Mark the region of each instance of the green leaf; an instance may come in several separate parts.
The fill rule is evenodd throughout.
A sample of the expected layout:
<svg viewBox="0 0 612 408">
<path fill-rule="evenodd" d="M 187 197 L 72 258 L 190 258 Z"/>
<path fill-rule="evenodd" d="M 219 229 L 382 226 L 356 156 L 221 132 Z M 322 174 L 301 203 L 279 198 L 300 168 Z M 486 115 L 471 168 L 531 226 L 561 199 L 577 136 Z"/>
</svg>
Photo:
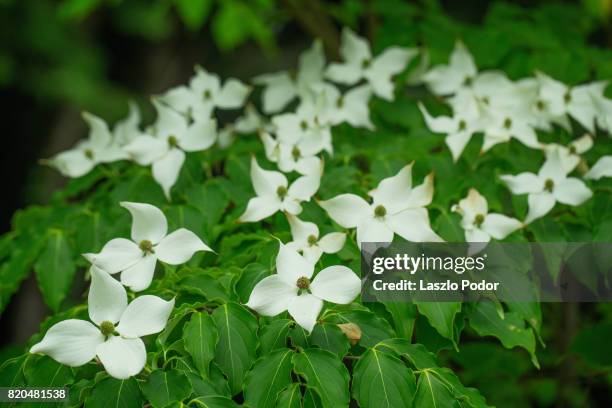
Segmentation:
<svg viewBox="0 0 612 408">
<path fill-rule="evenodd" d="M 424 370 L 420 375 L 418 381 L 416 393 L 414 399 L 414 406 L 420 408 L 428 408 L 451 407 L 455 405 L 455 398 L 451 391 L 443 381 L 430 370 Z"/>
<path fill-rule="evenodd" d="M 349 374 L 341 359 L 336 355 L 325 350 L 317 349 L 305 349 L 293 356 L 294 371 L 306 380 L 309 388 L 314 389 L 320 397 L 324 407 L 344 407 L 348 406 L 349 400 Z"/>
<path fill-rule="evenodd" d="M 350 345 L 347 337 L 337 325 L 333 324 L 322 323 L 315 326 L 310 336 L 310 343 L 323 349 L 332 352 L 341 358 L 346 355 L 350 347 Z"/>
<path fill-rule="evenodd" d="M 366 351 L 354 367 L 352 389 L 353 398 L 358 401 L 360 408 L 381 408 L 410 407 L 415 394 L 416 384 L 414 374 L 400 359 L 389 353 L 372 348 Z"/>
<path fill-rule="evenodd" d="M 221 396 L 206 396 L 196 398 L 190 401 L 189 405 L 205 408 L 237 408 L 240 406 L 231 399 L 227 397 Z"/>
<path fill-rule="evenodd" d="M 73 370 L 69 367 L 59 363 L 47 356 L 41 356 L 40 358 L 29 362 L 24 372 L 27 383 L 29 387 L 62 387 L 73 382 L 74 378 Z"/>
<path fill-rule="evenodd" d="M 601 367 L 612 366 L 612 353 L 610 353 L 610 347 L 609 340 L 612 335 L 612 323 L 608 323 L 602 322 L 590 327 L 583 328 L 581 332 L 577 334 L 571 346 L 571 351 L 579 356 L 590 364 L 596 367 Z"/>
<path fill-rule="evenodd" d="M 175 401 L 181 401 L 188 397 L 193 392 L 191 384 L 183 373 L 177 370 L 170 370 L 166 371 L 160 370 L 156 370 L 150 374 L 146 382 L 141 385 L 142 392 L 154 408 L 162 408 Z"/>
<path fill-rule="evenodd" d="M 95 385 L 90 396 L 86 399 L 85 408 L 131 408 L 143 405 L 143 399 L 137 382 L 133 377 L 125 380 L 119 380 L 112 378 L 106 378 Z"/>
<path fill-rule="evenodd" d="M 391 314 L 395 330 L 398 336 L 402 337 L 408 340 L 412 338 L 417 313 L 414 304 L 403 301 L 397 301 L 393 302 L 382 302 L 386 310 Z"/>
<path fill-rule="evenodd" d="M 262 354 L 266 354 L 276 349 L 285 348 L 287 345 L 287 338 L 290 330 L 294 323 L 288 319 L 280 319 L 272 321 L 268 324 L 262 327 L 259 334 L 260 338 Z"/>
<path fill-rule="evenodd" d="M 187 28 L 192 31 L 196 31 L 200 29 L 204 23 L 210 11 L 212 4 L 212 0 L 176 0 L 176 6 L 181 17 Z"/>
<path fill-rule="evenodd" d="M 39 286 L 46 304 L 53 310 L 57 312 L 61 303 L 66 296 L 70 288 L 76 270 L 76 266 L 72 258 L 72 251 L 66 239 L 64 231 L 53 229 L 48 231 L 48 235 L 46 245 L 34 266 Z"/>
<path fill-rule="evenodd" d="M 300 390 L 300 384 L 294 383 L 288 387 L 284 390 L 281 393 L 278 397 L 276 408 L 302 408 L 302 396 Z"/>
<path fill-rule="evenodd" d="M 415 369 L 433 368 L 438 366 L 436 360 L 435 355 L 427 350 L 422 344 L 414 344 L 404 339 L 389 339 L 383 341 L 376 345 L 376 348 L 385 351 L 389 350 L 406 358 Z"/>
<path fill-rule="evenodd" d="M 287 349 L 279 349 L 268 354 L 258 360 L 246 377 L 244 383 L 244 393 L 246 403 L 253 407 L 264 408 L 270 408 L 275 407 L 279 394 L 287 385 L 291 383 L 291 362 L 294 351 Z"/>
<path fill-rule="evenodd" d="M 540 367 L 535 353 L 536 342 L 532 328 L 526 328 L 524 320 L 517 314 L 513 312 L 506 312 L 501 317 L 493 302 L 486 300 L 478 303 L 469 317 L 470 326 L 481 336 L 492 336 L 497 337 L 505 348 L 521 347 L 528 351 L 535 366 Z"/>
<path fill-rule="evenodd" d="M 454 321 L 455 315 L 461 311 L 461 302 L 419 302 L 415 301 L 418 311 L 422 314 L 426 316 L 431 326 L 435 328 L 440 335 L 452 341 L 456 345 L 456 341 L 454 331 Z"/>
<path fill-rule="evenodd" d="M 387 321 L 377 316 L 372 312 L 366 309 L 359 310 L 345 310 L 331 311 L 325 315 L 322 320 L 332 322 L 337 324 L 342 323 L 353 323 L 359 326 L 362 333 L 362 337 L 359 341 L 360 346 L 371 347 L 383 340 L 389 338 L 397 337 L 395 333 Z"/>
<path fill-rule="evenodd" d="M 232 394 L 235 395 L 241 391 L 244 378 L 255 359 L 258 344 L 257 331 L 258 325 L 254 316 L 245 308 L 235 303 L 227 303 L 219 307 L 213 312 L 212 316 L 219 333 L 219 340 L 217 344 L 215 355 L 215 361 L 223 373 L 227 376 Z"/>
<path fill-rule="evenodd" d="M 213 320 L 207 313 L 198 312 L 193 314 L 188 323 L 184 325 L 183 335 L 185 350 L 190 354 L 195 365 L 201 375 L 207 378 L 209 377 L 209 366 L 215 355 L 215 350 L 218 340 L 218 332 Z"/>
</svg>

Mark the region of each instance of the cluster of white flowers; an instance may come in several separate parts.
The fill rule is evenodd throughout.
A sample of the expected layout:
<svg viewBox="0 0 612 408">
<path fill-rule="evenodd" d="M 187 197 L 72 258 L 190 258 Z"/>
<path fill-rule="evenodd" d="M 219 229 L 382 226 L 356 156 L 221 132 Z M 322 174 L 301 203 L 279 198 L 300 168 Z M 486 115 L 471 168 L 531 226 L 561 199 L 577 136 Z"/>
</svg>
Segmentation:
<svg viewBox="0 0 612 408">
<path fill-rule="evenodd" d="M 283 71 L 254 77 L 253 86 L 261 87 L 263 117 L 248 100 L 252 88 L 233 78 L 225 81 L 199 67 L 187 86 L 179 86 L 152 100 L 157 112 L 156 122 L 142 131 L 138 111 L 132 104 L 129 116 L 111 130 L 102 120 L 86 113 L 84 117 L 91 127 L 90 138 L 49 161 L 67 176 L 78 177 L 90 171 L 96 164 L 126 159 L 152 167 L 152 174 L 169 200 L 187 152 L 203 151 L 216 143 L 222 148 L 228 147 L 238 134 L 259 133 L 266 157 L 277 169 L 263 169 L 253 155 L 250 174 L 255 196 L 250 199 L 239 222 L 258 222 L 280 211 L 286 215 L 293 241 L 280 245 L 275 273 L 256 284 L 247 305 L 263 315 L 273 316 L 286 311 L 307 331 L 312 331 L 325 300 L 334 303 L 350 303 L 358 294 L 361 280 L 345 266 L 330 266 L 313 275 L 321 256 L 341 251 L 348 235 L 344 232 L 332 232 L 321 236 L 318 225 L 298 218 L 304 204 L 317 194 L 324 171 L 323 154 L 333 155 L 332 128 L 344 123 L 372 131 L 376 129 L 369 116 L 369 100 L 374 96 L 391 101 L 394 96 L 394 76 L 406 70 L 410 61 L 419 54 L 416 49 L 391 47 L 374 57 L 367 41 L 344 28 L 340 52 L 343 62 L 327 64 L 319 40 L 300 57 L 298 73 Z M 604 97 L 605 81 L 570 88 L 540 72 L 534 77 L 514 82 L 498 71 L 479 72 L 469 51 L 458 41 L 448 64 L 423 70 L 419 80 L 452 108 L 452 116 L 432 117 L 422 104 L 418 103 L 429 129 L 444 134 L 454 162 L 458 160 L 474 133 L 484 134 L 483 152 L 514 138 L 527 147 L 540 150 L 546 159 L 538 174 L 526 173 L 500 176 L 514 194 L 528 194 L 529 213 L 523 222 L 501 214 L 489 213 L 487 200 L 475 189 L 451 209 L 462 216 L 461 224 L 472 253 L 481 250 L 491 238 L 500 240 L 550 211 L 556 202 L 579 206 L 593 194 L 583 181 L 567 175 L 580 168 L 586 180 L 612 176 L 612 155 L 601 158 L 590 170 L 581 155 L 591 148 L 594 139 L 588 134 L 566 146 L 540 143 L 536 132 L 560 126 L 571 132 L 573 120 L 593 135 L 597 129 L 612 131 L 612 102 Z M 141 369 L 144 359 L 141 352 L 127 371 L 117 371 L 111 359 L 122 354 L 111 346 L 152 332 L 153 329 L 129 331 L 134 319 L 129 309 L 146 296 L 135 299 L 126 309 L 126 301 L 104 303 L 111 291 L 124 291 L 117 298 L 125 299 L 125 289 L 108 274 L 121 273 L 120 282 L 134 291 L 142 291 L 150 285 L 157 260 L 173 265 L 185 262 L 197 251 L 211 250 L 193 233 L 182 228 L 167 235 L 167 223 L 161 211 L 147 204 L 121 203 L 133 216 L 132 240 L 117 238 L 107 243 L 99 254 L 84 254 L 93 265 L 89 315 L 99 329 L 87 322 L 61 323 L 51 328 L 44 339 L 31 350 L 46 353 L 66 364 L 78 365 L 98 356 L 112 376 L 130 376 Z M 392 242 L 395 235 L 414 242 L 442 242 L 431 226 L 427 208 L 434 196 L 434 173 L 427 175 L 421 185 L 412 186 L 412 162 L 395 175 L 381 180 L 368 199 L 346 193 L 318 203 L 341 228 L 356 229 L 356 242 Z M 219 109 L 237 109 L 245 106 L 243 116 L 218 130 L 215 111 Z M 172 305 L 164 302 L 168 310 L 156 313 L 156 327 L 160 331 Z M 68 354 L 65 344 L 82 351 L 77 358 Z M 145 350 L 141 342 L 134 340 L 134 350 Z M 95 312 L 112 306 L 112 312 Z"/>
<path fill-rule="evenodd" d="M 131 232 L 132 241 L 122 238 L 113 239 L 107 243 L 99 254 L 83 254 L 91 263 L 91 283 L 88 296 L 88 306 L 89 318 L 94 324 L 84 320 L 68 319 L 55 324 L 47 332 L 42 340 L 31 348 L 29 352 L 46 354 L 61 363 L 71 366 L 80 366 L 89 362 L 96 356 L 110 375 L 116 378 L 123 379 L 140 373 L 146 362 L 146 349 L 141 337 L 162 331 L 174 306 L 174 299 L 166 301 L 156 296 L 148 295 L 138 296 L 129 303 L 125 285 L 135 292 L 148 288 L 152 281 L 157 260 L 173 265 L 181 264 L 188 261 L 196 251 L 212 251 L 194 233 L 182 228 L 167 235 L 167 221 L 161 210 L 149 204 L 124 202 L 120 204 L 131 213 L 133 220 Z M 121 281 L 114 279 L 111 275 L 121 271 Z"/>
</svg>

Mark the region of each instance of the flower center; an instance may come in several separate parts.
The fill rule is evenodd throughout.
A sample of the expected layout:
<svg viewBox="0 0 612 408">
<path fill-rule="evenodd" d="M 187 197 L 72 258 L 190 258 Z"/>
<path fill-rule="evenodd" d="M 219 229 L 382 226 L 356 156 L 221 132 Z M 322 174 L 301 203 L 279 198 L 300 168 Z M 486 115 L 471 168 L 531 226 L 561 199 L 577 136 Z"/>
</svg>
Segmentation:
<svg viewBox="0 0 612 408">
<path fill-rule="evenodd" d="M 543 101 L 542 100 L 538 100 L 536 103 L 536 108 L 541 111 L 543 111 L 545 107 L 545 105 Z"/>
<path fill-rule="evenodd" d="M 94 154 L 92 150 L 90 149 L 86 149 L 84 152 L 85 157 L 91 160 L 93 160 L 94 156 Z"/>
<path fill-rule="evenodd" d="M 474 224 L 478 227 L 480 227 L 484 221 L 485 217 L 483 214 L 477 214 L 474 219 Z"/>
<path fill-rule="evenodd" d="M 372 62 L 371 59 L 367 58 L 362 61 L 362 69 L 366 69 L 370 67 Z"/>
<path fill-rule="evenodd" d="M 576 154 L 577 152 L 576 147 L 573 145 L 569 147 L 569 152 L 572 154 Z"/>
<path fill-rule="evenodd" d="M 503 126 L 506 129 L 510 129 L 512 125 L 512 120 L 510 118 L 506 118 L 504 121 Z"/>
<path fill-rule="evenodd" d="M 461 131 L 465 130 L 467 126 L 466 122 L 463 119 L 459 121 L 458 126 L 458 130 Z"/>
<path fill-rule="evenodd" d="M 313 235 L 309 235 L 307 239 L 309 246 L 312 246 L 316 244 L 317 242 L 317 237 Z"/>
<path fill-rule="evenodd" d="M 344 98 L 341 96 L 337 99 L 336 104 L 337 108 L 342 108 L 344 105 Z"/>
<path fill-rule="evenodd" d="M 375 207 L 374 212 L 375 217 L 380 218 L 382 218 L 386 216 L 387 211 L 385 207 L 381 205 L 379 205 Z"/>
<path fill-rule="evenodd" d="M 148 240 L 142 240 L 139 244 L 139 248 L 146 254 L 150 254 L 154 253 L 153 246 L 152 242 Z"/>
<path fill-rule="evenodd" d="M 211 99 L 212 95 L 210 89 L 209 91 L 208 89 L 203 92 L 203 97 L 206 101 L 207 100 Z"/>
<path fill-rule="evenodd" d="M 176 136 L 174 135 L 170 135 L 167 139 L 168 145 L 172 148 L 178 146 L 178 140 Z"/>
<path fill-rule="evenodd" d="M 294 160 L 296 161 L 301 157 L 301 153 L 300 149 L 296 146 L 294 147 L 293 148 L 291 154 Z"/>
<path fill-rule="evenodd" d="M 300 123 L 300 127 L 302 131 L 304 131 L 308 129 L 308 123 L 304 120 L 303 119 Z"/>
<path fill-rule="evenodd" d="M 115 331 L 115 327 L 113 323 L 109 321 L 104 321 L 100 324 L 99 328 L 101 332 L 104 336 L 108 336 L 113 334 Z"/>
<path fill-rule="evenodd" d="M 296 283 L 296 284 L 299 289 L 308 289 L 310 284 L 310 282 L 309 278 L 303 276 L 299 278 L 298 279 Z"/>
<path fill-rule="evenodd" d="M 466 77 L 464 82 L 465 86 L 471 86 L 473 82 L 473 78 L 471 77 Z"/>
<path fill-rule="evenodd" d="M 489 98 L 486 96 L 482 98 L 482 102 L 486 105 L 490 104 L 489 103 Z"/>
<path fill-rule="evenodd" d="M 564 95 L 564 101 L 566 104 L 570 103 L 572 99 L 570 91 L 568 90 Z"/>
<path fill-rule="evenodd" d="M 276 191 L 277 195 L 281 200 L 285 198 L 287 196 L 288 192 L 287 188 L 283 186 L 279 186 Z"/>
<path fill-rule="evenodd" d="M 546 179 L 545 183 L 544 184 L 544 188 L 546 191 L 553 192 L 554 186 L 554 181 L 551 179 Z"/>
</svg>

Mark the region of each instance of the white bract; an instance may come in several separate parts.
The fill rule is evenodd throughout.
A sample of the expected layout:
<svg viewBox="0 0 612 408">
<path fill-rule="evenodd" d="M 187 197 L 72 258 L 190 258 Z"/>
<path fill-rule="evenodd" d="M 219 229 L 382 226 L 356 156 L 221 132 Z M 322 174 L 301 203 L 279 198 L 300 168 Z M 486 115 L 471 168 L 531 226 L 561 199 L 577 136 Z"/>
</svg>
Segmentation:
<svg viewBox="0 0 612 408">
<path fill-rule="evenodd" d="M 142 165 L 152 165 L 152 176 L 162 188 L 166 197 L 170 199 L 170 191 L 178 178 L 179 173 L 185 160 L 185 152 L 192 152 L 204 150 L 213 145 L 217 136 L 216 121 L 207 118 L 189 123 L 186 117 L 154 100 L 154 104 L 158 114 L 157 120 L 152 129 L 152 135 L 144 134 L 136 138 L 123 148 L 136 162 Z"/>
<path fill-rule="evenodd" d="M 264 113 L 275 113 L 282 110 L 293 100 L 297 97 L 301 99 L 308 98 L 310 87 L 323 82 L 323 72 L 325 65 L 325 57 L 323 51 L 321 41 L 315 41 L 310 49 L 301 54 L 299 61 L 299 68 L 296 76 L 287 71 L 284 71 L 261 75 L 254 78 L 255 84 L 264 86 L 262 98 L 263 106 Z"/>
<path fill-rule="evenodd" d="M 89 317 L 94 324 L 88 321 L 76 319 L 68 319 L 55 324 L 47 332 L 41 341 L 30 348 L 30 352 L 46 354 L 60 363 L 74 367 L 84 365 L 97 356 L 107 372 L 114 378 L 125 379 L 140 373 L 146 362 L 146 349 L 141 337 L 160 332 L 165 328 L 169 316 L 174 306 L 174 299 L 166 301 L 156 296 L 148 295 L 137 297 L 128 305 L 126 292 L 122 285 L 107 273 L 94 266 L 91 269 L 91 285 L 88 297 L 88 307 Z"/>
<path fill-rule="evenodd" d="M 208 72 L 200 66 L 196 66 L 195 70 L 195 74 L 190 81 L 189 86 L 179 86 L 170 90 L 158 98 L 163 102 L 177 111 L 190 117 L 194 120 L 205 120 L 209 119 L 216 108 L 227 109 L 234 109 L 242 107 L 247 97 L 250 92 L 251 88 L 238 80 L 233 78 L 227 79 L 221 86 L 221 80 L 217 75 Z"/>
<path fill-rule="evenodd" d="M 344 61 L 343 63 L 331 63 L 326 71 L 327 78 L 338 83 L 352 85 L 363 79 L 369 83 L 374 94 L 386 100 L 392 100 L 394 88 L 392 77 L 405 69 L 409 61 L 418 54 L 417 50 L 398 47 L 389 47 L 376 57 L 373 57 L 369 44 L 366 40 L 358 36 L 350 29 L 344 28 L 342 34 L 340 53 Z"/>
<path fill-rule="evenodd" d="M 485 152 L 497 144 L 507 142 L 514 138 L 530 148 L 539 149 L 541 145 L 538 140 L 535 130 L 530 125 L 518 112 L 503 112 L 490 110 L 482 122 L 482 131 L 484 134 L 484 139 L 481 151 Z"/>
<path fill-rule="evenodd" d="M 335 232 L 329 233 L 321 237 L 318 226 L 311 222 L 306 222 L 291 214 L 286 214 L 291 230 L 293 240 L 285 245 L 303 255 L 305 259 L 309 260 L 313 264 L 319 260 L 323 253 L 331 254 L 340 251 L 344 245 L 346 238 L 346 233 Z"/>
<path fill-rule="evenodd" d="M 88 123 L 90 130 L 88 139 L 80 142 L 73 148 L 63 152 L 48 160 L 48 164 L 60 171 L 63 175 L 74 178 L 82 176 L 91 171 L 97 164 L 104 163 L 108 163 L 128 158 L 127 154 L 123 151 L 113 137 L 105 121 L 98 117 L 84 111 L 83 116 L 84 120 Z"/>
<path fill-rule="evenodd" d="M 369 102 L 372 93 L 372 89 L 370 85 L 366 84 L 352 88 L 343 94 L 334 85 L 326 84 L 313 87 L 313 92 L 317 93 L 324 100 L 325 112 L 324 114 L 326 121 L 333 125 L 337 125 L 345 122 L 356 128 L 362 127 L 373 131 L 374 127 L 369 116 Z"/>
<path fill-rule="evenodd" d="M 128 103 L 129 108 L 129 112 L 127 117 L 117 122 L 113 128 L 113 135 L 115 142 L 121 146 L 124 146 L 141 134 L 139 127 L 141 120 L 140 112 L 138 106 L 135 102 L 132 101 Z"/>
<path fill-rule="evenodd" d="M 264 316 L 275 316 L 287 310 L 296 322 L 308 332 L 312 331 L 323 305 L 324 301 L 340 304 L 348 304 L 360 293 L 361 281 L 350 268 L 341 265 L 331 266 L 322 270 L 312 279 L 315 265 L 290 248 L 281 243 L 276 262 L 277 273 L 261 280 L 254 288 L 246 305 Z"/>
<path fill-rule="evenodd" d="M 521 173 L 515 176 L 511 175 L 504 175 L 500 178 L 505 182 L 514 195 L 528 194 L 528 201 L 529 211 L 524 222 L 527 224 L 547 214 L 554 206 L 556 202 L 574 206 L 580 205 L 591 197 L 592 193 L 582 180 L 571 177 L 567 177 L 568 171 L 564 168 L 560 154 L 557 150 L 549 155 L 537 174 L 526 172 Z"/>
<path fill-rule="evenodd" d="M 477 68 L 471 55 L 464 45 L 461 41 L 457 41 L 454 49 L 450 56 L 448 65 L 442 64 L 435 67 L 424 74 L 422 78 L 425 83 L 432 92 L 437 95 L 448 95 L 453 94 L 465 86 L 470 84 L 477 74 Z"/>
<path fill-rule="evenodd" d="M 604 177 L 612 177 L 612 156 L 602 156 L 584 176 L 586 179 L 590 179 L 597 180 Z"/>
<path fill-rule="evenodd" d="M 585 134 L 580 138 L 573 141 L 567 146 L 565 146 L 553 143 L 549 144 L 543 146 L 544 154 L 548 157 L 555 154 L 558 154 L 561 161 L 561 165 L 566 171 L 568 173 L 575 169 L 581 161 L 581 157 L 580 155 L 590 150 L 593 145 L 593 139 L 589 134 Z"/>
<path fill-rule="evenodd" d="M 342 194 L 326 201 L 320 201 L 319 204 L 336 223 L 346 228 L 357 228 L 357 245 L 365 242 L 393 242 L 394 233 L 409 241 L 416 242 L 439 242 L 443 240 L 431 229 L 427 210 L 425 206 L 431 203 L 433 195 L 433 174 L 428 174 L 421 185 L 412 188 L 412 163 L 401 169 L 397 175 L 385 179 L 380 182 L 377 188 L 368 193 L 373 199 L 371 204 L 359 196 L 352 194 Z"/>
<path fill-rule="evenodd" d="M 453 206 L 452 210 L 462 215 L 461 225 L 465 232 L 465 238 L 467 242 L 485 244 L 489 242 L 491 238 L 499 240 L 503 239 L 510 234 L 523 226 L 521 222 L 513 218 L 501 214 L 489 213 L 487 200 L 475 189 L 469 189 L 467 197 L 459 201 L 459 203 Z M 475 253 L 482 249 L 484 245 L 470 246 L 470 252 Z"/>
<path fill-rule="evenodd" d="M 318 98 L 317 104 L 306 103 L 301 105 L 294 113 L 288 113 L 277 115 L 272 118 L 272 124 L 274 127 L 277 139 L 281 143 L 290 145 L 301 144 L 303 149 L 312 152 L 315 154 L 323 150 L 333 154 L 331 130 L 331 124 L 327 116 L 325 102 L 324 98 Z"/>
<path fill-rule="evenodd" d="M 302 176 L 297 179 L 289 186 L 288 180 L 282 173 L 275 171 L 265 170 L 261 168 L 254 157 L 252 157 L 250 174 L 254 190 L 257 196 L 250 199 L 247 205 L 245 212 L 239 217 L 239 222 L 254 222 L 262 220 L 279 211 L 284 211 L 291 214 L 297 215 L 302 211 L 301 202 L 309 201 L 319 188 L 322 168 L 317 173 L 306 176 Z"/>
<path fill-rule="evenodd" d="M 134 291 L 142 291 L 150 286 L 158 259 L 163 262 L 172 265 L 177 265 L 187 262 L 197 251 L 212 251 L 202 240 L 189 230 L 181 228 L 167 235 L 167 220 L 161 210 L 149 204 L 128 202 L 124 202 L 120 204 L 132 214 L 131 240 L 123 238 L 113 239 L 104 245 L 100 253 L 95 254 L 91 253 L 83 255 L 92 263 L 110 274 L 121 272 L 120 281 Z"/>
</svg>

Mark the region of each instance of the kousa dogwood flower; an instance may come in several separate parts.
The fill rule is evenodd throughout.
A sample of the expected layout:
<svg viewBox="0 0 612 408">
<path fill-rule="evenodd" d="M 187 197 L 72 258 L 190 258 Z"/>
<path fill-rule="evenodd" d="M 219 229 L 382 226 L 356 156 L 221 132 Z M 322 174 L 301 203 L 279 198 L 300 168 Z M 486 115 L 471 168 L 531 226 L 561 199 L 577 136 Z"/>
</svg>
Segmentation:
<svg viewBox="0 0 612 408">
<path fill-rule="evenodd" d="M 287 310 L 294 320 L 307 331 L 311 332 L 325 301 L 340 304 L 347 304 L 353 301 L 360 291 L 361 281 L 353 271 L 347 267 L 339 265 L 328 267 L 322 270 L 313 278 L 314 264 L 287 246 L 281 244 L 276 261 L 276 269 L 277 273 L 265 278 L 256 284 L 246 305 L 260 314 L 266 316 L 275 316 Z"/>
<path fill-rule="evenodd" d="M 539 84 L 539 103 L 555 116 L 562 116 L 568 114 L 590 132 L 594 133 L 596 120 L 600 113 L 601 100 L 605 100 L 603 93 L 607 85 L 607 81 L 603 81 L 572 87 L 570 87 L 540 72 L 535 74 Z"/>
<path fill-rule="evenodd" d="M 197 251 L 212 251 L 202 240 L 189 230 L 181 228 L 169 234 L 167 232 L 168 227 L 167 220 L 162 211 L 152 205 L 143 203 L 123 202 L 119 204 L 128 210 L 132 216 L 131 239 L 119 238 L 113 239 L 104 245 L 100 253 L 83 254 L 91 263 L 111 274 L 121 272 L 120 281 L 135 292 L 148 288 L 152 281 L 156 265 L 158 260 L 171 265 L 177 265 L 187 262 Z"/>
<path fill-rule="evenodd" d="M 297 179 L 289 186 L 288 180 L 282 173 L 275 171 L 265 170 L 261 168 L 253 156 L 251 163 L 251 171 L 250 171 L 253 187 L 257 196 L 250 199 L 247 205 L 245 212 L 239 217 L 239 222 L 254 222 L 262 220 L 279 211 L 284 211 L 291 214 L 297 215 L 302 211 L 301 202 L 309 201 L 319 188 L 322 168 L 317 173 L 306 176 L 302 176 Z"/>
<path fill-rule="evenodd" d="M 366 84 L 352 88 L 343 94 L 333 85 L 327 83 L 313 88 L 313 92 L 318 93 L 325 99 L 325 113 L 326 121 L 333 125 L 341 124 L 345 122 L 356 128 L 362 127 L 373 131 L 374 126 L 370 119 L 369 110 L 369 102 L 372 93 L 372 89 L 370 85 Z"/>
<path fill-rule="evenodd" d="M 200 66 L 195 66 L 195 74 L 191 79 L 188 86 L 179 86 L 171 89 L 163 95 L 159 97 L 159 100 L 168 105 L 177 111 L 190 117 L 194 120 L 206 120 L 210 118 L 214 110 L 218 108 L 223 109 L 236 109 L 242 107 L 247 97 L 251 90 L 251 88 L 240 81 L 234 78 L 227 79 L 222 85 L 219 77 L 215 74 L 208 72 Z"/>
<path fill-rule="evenodd" d="M 243 115 L 237 118 L 234 123 L 225 125 L 218 133 L 217 144 L 224 149 L 230 146 L 235 140 L 238 134 L 248 134 L 265 131 L 271 129 L 271 125 L 260 115 L 252 104 L 247 104 Z"/>
<path fill-rule="evenodd" d="M 114 139 L 105 121 L 98 117 L 85 111 L 82 116 L 88 124 L 90 128 L 88 139 L 80 142 L 71 149 L 60 153 L 47 161 L 46 163 L 60 171 L 63 175 L 74 178 L 82 176 L 90 172 L 97 164 L 104 163 L 108 163 L 127 158 L 127 154 L 121 150 L 120 146 Z"/>
<path fill-rule="evenodd" d="M 124 146 L 141 134 L 139 127 L 141 120 L 140 112 L 138 106 L 135 102 L 132 101 L 128 103 L 129 108 L 129 112 L 127 117 L 117 122 L 113 128 L 113 137 L 117 144 Z"/>
<path fill-rule="evenodd" d="M 513 218 L 501 214 L 489 213 L 487 200 L 476 190 L 472 188 L 469 191 L 468 196 L 452 207 L 452 211 L 459 213 L 462 217 L 461 225 L 465 232 L 465 238 L 467 242 L 481 244 L 485 244 L 489 242 L 491 238 L 499 240 L 503 239 L 524 225 L 521 222 Z M 470 253 L 472 254 L 481 250 L 486 245 L 470 245 Z"/>
<path fill-rule="evenodd" d="M 325 116 L 325 112 L 319 105 L 306 104 L 302 104 L 295 113 L 289 113 L 273 116 L 272 121 L 278 141 L 283 144 L 294 145 L 301 142 L 302 148 L 314 154 L 324 150 L 332 154 L 333 152 L 331 132 L 331 124 Z"/>
<path fill-rule="evenodd" d="M 431 229 L 427 210 L 425 206 L 431 203 L 433 195 L 433 173 L 426 176 L 423 183 L 417 187 L 412 187 L 412 170 L 413 162 L 400 170 L 397 175 L 385 179 L 380 182 L 377 188 L 368 193 L 373 199 L 371 204 L 364 199 L 354 194 L 342 194 L 326 201 L 320 201 L 319 204 L 337 224 L 345 228 L 357 228 L 357 243 L 361 246 L 361 242 L 393 242 L 394 233 L 409 241 L 418 242 L 439 242 L 443 240 Z"/>
<path fill-rule="evenodd" d="M 573 141 L 567 146 L 560 145 L 554 143 L 543 145 L 543 151 L 547 157 L 554 154 L 558 154 L 560 158 L 562 166 L 565 170 L 568 173 L 575 169 L 581 161 L 581 155 L 591 149 L 593 145 L 593 139 L 589 134 L 585 134 L 580 138 Z"/>
<path fill-rule="evenodd" d="M 263 111 L 268 114 L 280 112 L 292 101 L 297 97 L 302 98 L 308 97 L 308 90 L 313 84 L 323 83 L 323 72 L 325 65 L 325 58 L 321 42 L 317 39 L 313 44 L 310 49 L 301 54 L 299 60 L 299 69 L 295 75 L 287 71 L 282 71 L 274 73 L 261 75 L 254 78 L 255 84 L 264 86 L 262 97 L 263 105 Z"/>
<path fill-rule="evenodd" d="M 60 363 L 74 367 L 86 364 L 97 356 L 109 375 L 118 379 L 125 379 L 140 373 L 146 362 L 146 349 L 141 337 L 160 332 L 165 328 L 169 316 L 174 306 L 175 300 L 166 301 L 156 296 L 146 295 L 135 298 L 129 305 L 126 292 L 122 285 L 107 273 L 94 266 L 91 269 L 91 285 L 88 297 L 88 307 L 89 317 L 93 323 L 78 319 L 68 319 L 55 324 L 47 332 L 41 341 L 30 348 L 30 353 L 41 353 L 49 356 Z"/>
<path fill-rule="evenodd" d="M 466 85 L 469 85 L 476 76 L 478 71 L 472 56 L 461 41 L 457 41 L 453 51 L 450 56 L 448 65 L 442 64 L 434 67 L 423 75 L 422 79 L 430 90 L 437 95 L 448 95 L 453 94 Z"/>
<path fill-rule="evenodd" d="M 405 69 L 409 61 L 419 53 L 416 49 L 403 48 L 395 46 L 387 48 L 378 57 L 373 57 L 369 44 L 366 40 L 358 36 L 351 29 L 343 28 L 340 51 L 344 63 L 331 63 L 326 71 L 326 77 L 337 83 L 352 85 L 363 79 L 369 83 L 374 94 L 381 98 L 388 100 L 393 100 L 394 85 L 391 78 Z"/>
<path fill-rule="evenodd" d="M 527 224 L 547 214 L 554 206 L 556 202 L 568 205 L 575 206 L 582 204 L 592 196 L 592 192 L 588 188 L 581 180 L 571 177 L 567 177 L 568 171 L 564 166 L 559 151 L 554 151 L 549 155 L 537 174 L 526 172 L 521 173 L 515 176 L 511 175 L 500 176 L 514 195 L 528 194 L 528 213 L 524 223 Z"/>
<path fill-rule="evenodd" d="M 590 179 L 597 180 L 604 177 L 612 177 L 612 156 L 604 156 L 599 159 L 593 166 L 584 176 L 586 179 Z"/>
<path fill-rule="evenodd" d="M 207 118 L 189 123 L 186 117 L 157 101 L 152 101 L 159 115 L 151 131 L 152 135 L 144 134 L 137 137 L 123 149 L 138 163 L 142 165 L 152 165 L 152 176 L 162 188 L 167 198 L 170 199 L 170 191 L 178 178 L 179 173 L 185 160 L 185 152 L 192 152 L 204 150 L 214 144 L 217 136 L 216 121 Z"/>
<path fill-rule="evenodd" d="M 481 126 L 479 114 L 475 113 L 462 115 L 432 117 L 423 105 L 419 102 L 419 108 L 423 115 L 428 128 L 433 132 L 446 134 L 445 142 L 449 148 L 454 161 L 458 160 L 466 146 L 469 142 L 473 134 L 480 131 Z"/>
<path fill-rule="evenodd" d="M 298 252 L 306 259 L 314 264 L 319 260 L 323 253 L 331 254 L 339 252 L 344 245 L 346 238 L 346 233 L 332 232 L 320 237 L 319 229 L 316 224 L 310 222 L 306 222 L 291 214 L 287 214 L 287 218 L 289 223 L 293 240 L 286 244 L 287 247 Z"/>
<path fill-rule="evenodd" d="M 521 115 L 516 112 L 509 112 L 489 111 L 489 113 L 482 121 L 482 126 L 481 130 L 484 134 L 483 146 L 480 151 L 485 152 L 497 144 L 507 142 L 514 138 L 526 146 L 535 149 L 541 148 L 541 144 L 538 140 L 535 130 L 531 127 L 529 123 L 525 121 Z"/>
</svg>

